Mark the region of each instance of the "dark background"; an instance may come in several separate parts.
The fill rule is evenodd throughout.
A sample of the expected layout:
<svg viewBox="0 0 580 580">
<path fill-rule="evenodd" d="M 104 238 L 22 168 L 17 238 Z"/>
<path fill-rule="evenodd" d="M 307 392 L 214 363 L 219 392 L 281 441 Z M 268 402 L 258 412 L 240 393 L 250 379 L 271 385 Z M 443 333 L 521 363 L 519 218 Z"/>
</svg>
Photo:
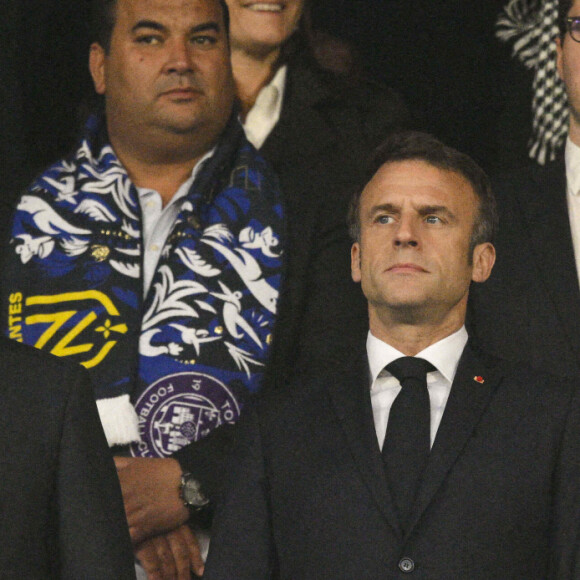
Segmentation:
<svg viewBox="0 0 580 580">
<path fill-rule="evenodd" d="M 532 74 L 511 58 L 511 46 L 499 42 L 494 35 L 495 20 L 507 0 L 328 0 L 319 2 L 314 6 L 315 19 L 322 27 L 356 46 L 372 77 L 397 89 L 419 118 L 420 125 L 448 143 L 471 155 L 489 171 L 526 159 L 525 147 L 531 127 L 531 90 Z"/>
<path fill-rule="evenodd" d="M 510 58 L 510 47 L 501 44 L 494 39 L 494 22 L 505 0 L 314 0 L 313 17 L 315 25 L 351 43 L 371 78 L 398 89 L 414 112 L 420 126 L 473 156 L 488 170 L 525 158 L 525 145 L 530 129 L 531 73 Z M 79 125 L 78 104 L 92 89 L 87 69 L 89 0 L 5 0 L 6 9 L 0 23 L 0 185 L 3 197 L 12 196 L 38 171 L 72 147 Z"/>
</svg>

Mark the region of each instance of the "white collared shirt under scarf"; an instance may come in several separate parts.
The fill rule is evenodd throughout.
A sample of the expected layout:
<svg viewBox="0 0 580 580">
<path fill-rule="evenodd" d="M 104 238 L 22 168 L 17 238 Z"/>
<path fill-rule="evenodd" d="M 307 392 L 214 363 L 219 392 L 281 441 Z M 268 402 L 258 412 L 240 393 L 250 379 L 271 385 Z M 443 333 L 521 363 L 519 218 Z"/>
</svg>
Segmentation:
<svg viewBox="0 0 580 580">
<path fill-rule="evenodd" d="M 460 330 L 431 345 L 415 355 L 430 362 L 437 370 L 427 373 L 427 386 L 430 400 L 431 418 L 431 445 L 433 445 L 447 402 L 460 358 L 468 339 L 467 332 L 464 325 Z M 377 437 L 381 450 L 384 442 L 391 407 L 401 388 L 399 381 L 384 368 L 395 360 L 406 355 L 374 336 L 369 331 L 367 339 L 367 351 L 371 380 L 371 402 Z"/>
<path fill-rule="evenodd" d="M 256 101 L 254 105 L 247 115 L 243 125 L 247 138 L 256 149 L 260 149 L 277 123 L 281 113 L 283 98 L 286 84 L 287 66 L 280 67 L 269 84 L 262 88 L 258 94 Z"/>
<path fill-rule="evenodd" d="M 143 261 L 143 297 L 147 294 L 163 249 L 177 217 L 181 209 L 181 201 L 188 193 L 204 162 L 213 155 L 215 147 L 200 158 L 193 169 L 190 177 L 182 184 L 164 208 L 161 195 L 155 190 L 143 187 L 136 187 L 140 204 L 142 217 Z"/>
<path fill-rule="evenodd" d="M 567 198 L 568 212 L 570 223 L 577 275 L 580 283 L 580 147 L 572 142 L 568 136 L 566 143 L 565 152 L 566 178 L 567 184 Z"/>
</svg>

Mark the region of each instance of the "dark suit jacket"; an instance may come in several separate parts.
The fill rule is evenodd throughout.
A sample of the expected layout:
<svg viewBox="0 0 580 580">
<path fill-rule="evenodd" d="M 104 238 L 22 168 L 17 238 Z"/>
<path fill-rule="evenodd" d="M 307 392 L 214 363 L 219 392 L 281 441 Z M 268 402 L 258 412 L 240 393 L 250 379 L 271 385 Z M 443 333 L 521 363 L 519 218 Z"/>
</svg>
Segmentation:
<svg viewBox="0 0 580 580">
<path fill-rule="evenodd" d="M 375 147 L 391 132 L 409 124 L 409 115 L 400 98 L 390 90 L 362 82 L 354 86 L 332 74 L 302 62 L 289 62 L 285 95 L 280 119 L 261 150 L 280 178 L 285 204 L 288 243 L 285 278 L 280 298 L 272 348 L 263 383 L 263 389 L 285 387 L 292 376 L 321 356 L 330 346 L 348 354 L 357 346 L 357 338 L 368 326 L 367 307 L 359 285 L 352 282 L 350 274 L 350 241 L 346 225 L 347 206 L 353 192 L 364 185 L 367 161 Z M 205 440 L 188 446 L 175 455 L 181 465 L 201 480 L 205 492 L 212 495 L 219 486 L 223 475 L 223 448 L 231 442 L 231 429 L 227 427 L 217 430 Z"/>
<path fill-rule="evenodd" d="M 356 341 L 345 345 L 349 337 L 367 328 L 367 306 L 358 284 L 352 282 L 350 274 L 350 240 L 346 225 L 347 208 L 353 193 L 365 185 L 367 165 L 374 149 L 388 134 L 409 124 L 408 113 L 399 96 L 391 90 L 361 81 L 354 84 L 301 60 L 290 60 L 284 101 L 279 121 L 260 151 L 273 166 L 280 179 L 286 209 L 288 241 L 286 281 L 281 294 L 270 363 L 266 372 L 265 385 L 285 385 L 300 361 L 310 362 L 311 357 L 316 359 L 329 343 L 342 342 L 349 351 L 356 346 Z"/>
<path fill-rule="evenodd" d="M 471 334 L 475 334 L 480 345 L 493 354 L 514 360 L 524 360 L 536 367 L 560 375 L 576 375 L 580 370 L 580 292 L 574 256 L 567 208 L 565 166 L 562 158 L 546 167 L 532 166 L 494 184 L 500 210 L 500 230 L 496 241 L 497 261 L 491 276 L 485 284 L 472 286 L 470 297 L 469 321 Z"/>
<path fill-rule="evenodd" d="M 90 384 L 84 370 L 34 349 L 4 338 L 0 338 L 0 465 L 2 481 L 0 499 L 0 579 L 48 579 L 52 578 L 117 580 L 135 578 L 132 550 L 117 476 L 100 423 Z"/>
<path fill-rule="evenodd" d="M 243 419 L 243 434 L 236 452 L 229 490 L 215 518 L 212 543 L 204 577 L 208 580 L 255 580 L 271 578 L 311 580 L 324 578 L 370 580 L 397 578 L 488 580 L 523 579 L 527 580 L 580 578 L 578 545 L 580 486 L 580 411 L 575 384 L 483 359 L 467 347 L 463 354 L 413 511 L 412 525 L 406 535 L 401 532 L 388 488 L 372 419 L 366 360 L 361 357 L 349 365 L 337 360 L 323 375 L 305 381 L 261 405 Z M 399 566 L 405 558 L 414 569 L 412 576 L 401 572 Z"/>
</svg>

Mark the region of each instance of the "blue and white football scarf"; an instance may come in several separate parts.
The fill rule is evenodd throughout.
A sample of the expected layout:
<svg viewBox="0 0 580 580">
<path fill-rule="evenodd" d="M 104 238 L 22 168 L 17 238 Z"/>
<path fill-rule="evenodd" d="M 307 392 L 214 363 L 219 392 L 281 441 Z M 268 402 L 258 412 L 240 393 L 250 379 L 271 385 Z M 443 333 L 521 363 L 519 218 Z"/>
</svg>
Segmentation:
<svg viewBox="0 0 580 580">
<path fill-rule="evenodd" d="M 71 157 L 48 168 L 19 199 L 12 224 L 11 245 L 4 267 L 2 292 L 4 329 L 9 337 L 82 364 L 91 372 L 102 422 L 110 445 L 131 444 L 133 455 L 166 457 L 191 441 L 197 441 L 219 425 L 236 421 L 247 394 L 257 390 L 271 341 L 282 272 L 283 234 L 283 212 L 277 179 L 253 147 L 246 140 L 237 119 L 232 118 L 213 156 L 207 160 L 181 203 L 180 211 L 164 248 L 148 294 L 142 298 L 142 224 L 137 191 L 109 144 L 98 144 L 104 121 L 92 116 L 79 148 Z"/>
</svg>

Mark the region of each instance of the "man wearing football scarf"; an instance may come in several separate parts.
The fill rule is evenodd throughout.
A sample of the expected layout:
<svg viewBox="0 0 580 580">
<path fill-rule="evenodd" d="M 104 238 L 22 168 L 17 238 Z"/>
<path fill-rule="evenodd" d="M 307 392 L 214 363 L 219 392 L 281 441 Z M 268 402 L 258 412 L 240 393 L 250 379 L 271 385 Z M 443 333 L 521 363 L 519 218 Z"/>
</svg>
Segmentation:
<svg viewBox="0 0 580 580">
<path fill-rule="evenodd" d="M 191 442 L 198 442 L 218 427 L 236 422 L 247 395 L 257 390 L 270 345 L 281 279 L 284 240 L 282 207 L 276 178 L 245 138 L 234 108 L 234 88 L 229 59 L 227 8 L 222 0 L 101 0 L 95 3 L 96 38 L 90 53 L 90 68 L 97 94 L 104 96 L 104 110 L 90 117 L 77 150 L 42 173 L 19 198 L 11 227 L 11 244 L 3 273 L 3 317 L 5 333 L 14 339 L 80 363 L 91 371 L 101 419 L 110 446 L 120 455 L 117 464 L 136 553 L 151 574 L 168 552 L 186 554 L 173 560 L 180 574 L 201 570 L 193 536 L 186 524 L 191 510 L 204 505 L 203 480 L 212 446 L 194 444 L 175 458 L 170 457 Z"/>
</svg>

